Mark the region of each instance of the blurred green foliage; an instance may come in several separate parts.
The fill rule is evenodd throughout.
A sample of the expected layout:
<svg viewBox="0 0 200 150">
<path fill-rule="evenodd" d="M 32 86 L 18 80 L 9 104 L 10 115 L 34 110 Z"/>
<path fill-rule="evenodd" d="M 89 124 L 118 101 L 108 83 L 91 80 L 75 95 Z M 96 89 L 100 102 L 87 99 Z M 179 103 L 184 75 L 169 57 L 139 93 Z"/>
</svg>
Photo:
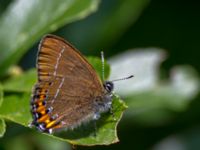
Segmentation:
<svg viewBox="0 0 200 150">
<path fill-rule="evenodd" d="M 0 0 L 0 75 L 1 79 L 0 98 L 0 136 L 2 136 L 0 143 L 0 149 L 22 149 L 26 150 L 39 149 L 70 149 L 69 145 L 61 140 L 44 135 L 28 129 L 20 125 L 26 126 L 30 121 L 31 117 L 29 113 L 29 104 L 31 89 L 36 80 L 36 74 L 34 69 L 23 72 L 21 68 L 25 70 L 32 68 L 35 62 L 37 48 L 35 45 L 45 33 L 53 32 L 57 35 L 64 37 L 70 41 L 86 55 L 99 55 L 101 50 L 103 50 L 111 67 L 111 72 L 108 66 L 105 72 L 109 75 L 111 80 L 134 74 L 134 78 L 127 81 L 115 82 L 115 91 L 127 103 L 128 108 L 125 112 L 118 128 L 120 142 L 109 146 L 83 147 L 77 147 L 77 149 L 149 149 L 160 150 L 175 149 L 184 150 L 199 149 L 200 145 L 200 138 L 199 134 L 200 128 L 199 74 L 200 70 L 199 59 L 199 45 L 198 38 L 200 21 L 198 21 L 200 11 L 198 7 L 200 3 L 193 0 L 189 2 L 177 0 L 173 1 L 143 0 L 87 0 L 83 1 L 79 0 L 39 1 L 12 0 L 7 2 Z M 101 61 L 95 57 L 88 57 L 89 61 L 96 69 L 101 76 Z M 109 127 L 102 127 L 101 130 L 114 128 L 116 124 L 105 123 Z M 122 106 L 121 110 L 116 110 L 119 116 L 125 106 L 121 105 L 118 98 L 116 106 Z M 100 132 L 99 136 L 104 136 L 110 133 L 108 130 Z M 88 143 L 87 138 L 83 139 L 82 143 Z M 108 142 L 107 139 L 100 139 L 100 142 Z M 16 69 L 13 65 L 18 65 L 20 69 Z M 108 137 L 117 138 L 112 135 Z M 6 119 L 6 126 L 4 119 Z"/>
</svg>

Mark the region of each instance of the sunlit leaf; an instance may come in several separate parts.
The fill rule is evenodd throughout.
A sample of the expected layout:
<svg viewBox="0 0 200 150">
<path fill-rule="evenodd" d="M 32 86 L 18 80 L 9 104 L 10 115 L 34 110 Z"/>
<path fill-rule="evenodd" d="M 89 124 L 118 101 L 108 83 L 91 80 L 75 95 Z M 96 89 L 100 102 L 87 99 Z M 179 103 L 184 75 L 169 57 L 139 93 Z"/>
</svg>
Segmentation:
<svg viewBox="0 0 200 150">
<path fill-rule="evenodd" d="M 28 92 L 30 93 L 33 87 L 33 86 L 36 82 L 37 75 L 36 70 L 37 69 L 32 69 L 28 71 L 19 75 L 15 76 L 14 76 L 10 78 L 3 84 L 4 88 L 4 91 L 15 92 Z"/>
<path fill-rule="evenodd" d="M 42 0 L 44 1 L 36 0 L 28 0 L 30 1 L 22 0 L 14 0 L 9 6 L 5 12 L 1 15 L 0 22 L 0 48 L 1 46 L 0 53 L 0 66 L 1 76 L 10 66 L 18 61 L 28 49 L 31 46 L 43 35 L 48 32 L 51 32 L 66 24 L 71 22 L 85 17 L 96 10 L 99 2 L 99 0 L 56 0 L 58 1 L 50 0 Z"/>
</svg>

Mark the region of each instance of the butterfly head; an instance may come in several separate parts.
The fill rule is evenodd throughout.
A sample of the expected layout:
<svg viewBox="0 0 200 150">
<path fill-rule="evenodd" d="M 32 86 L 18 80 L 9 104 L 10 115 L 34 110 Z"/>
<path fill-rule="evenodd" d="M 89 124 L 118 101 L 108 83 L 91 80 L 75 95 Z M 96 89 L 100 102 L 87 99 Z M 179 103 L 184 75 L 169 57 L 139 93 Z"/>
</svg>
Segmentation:
<svg viewBox="0 0 200 150">
<path fill-rule="evenodd" d="M 114 87 L 114 86 L 113 82 L 109 81 L 105 81 L 103 85 L 105 89 L 108 93 L 111 93 L 113 91 Z"/>
<path fill-rule="evenodd" d="M 105 81 L 104 84 L 103 85 L 105 89 L 108 93 L 111 93 L 113 91 L 114 87 L 114 86 L 113 82 L 117 81 L 124 80 L 134 77 L 135 76 L 131 75 L 127 77 L 116 79 L 111 81 L 107 81 L 103 80 L 105 79 L 104 74 L 104 55 L 103 51 L 101 51 L 101 55 L 102 65 L 102 80 Z"/>
</svg>

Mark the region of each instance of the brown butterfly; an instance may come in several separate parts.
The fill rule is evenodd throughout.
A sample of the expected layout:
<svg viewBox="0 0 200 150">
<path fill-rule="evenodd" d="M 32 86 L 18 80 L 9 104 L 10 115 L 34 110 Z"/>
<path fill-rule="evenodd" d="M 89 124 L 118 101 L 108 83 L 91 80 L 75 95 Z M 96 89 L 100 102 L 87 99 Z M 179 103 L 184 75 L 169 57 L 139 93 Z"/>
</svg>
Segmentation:
<svg viewBox="0 0 200 150">
<path fill-rule="evenodd" d="M 81 53 L 69 43 L 63 39 L 57 36 L 53 35 L 47 35 L 40 41 L 37 61 L 38 81 L 35 86 L 33 92 L 31 102 L 31 111 L 33 118 L 31 125 L 36 127 L 39 131 L 43 132 L 52 133 L 58 130 L 63 129 L 72 129 L 82 124 L 91 120 L 95 120 L 99 118 L 101 113 L 107 111 L 111 109 L 112 101 L 112 97 L 113 83 L 109 81 L 102 82 L 98 76 L 94 69 L 88 62 L 81 54 Z M 131 78 L 132 76 L 127 77 Z"/>
</svg>

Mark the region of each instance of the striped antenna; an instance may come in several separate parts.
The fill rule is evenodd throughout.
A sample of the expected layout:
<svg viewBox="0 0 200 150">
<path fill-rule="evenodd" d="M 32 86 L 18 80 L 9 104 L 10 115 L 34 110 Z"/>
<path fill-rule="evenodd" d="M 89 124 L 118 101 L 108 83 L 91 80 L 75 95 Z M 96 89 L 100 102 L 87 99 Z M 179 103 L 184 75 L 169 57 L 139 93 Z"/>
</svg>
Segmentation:
<svg viewBox="0 0 200 150">
<path fill-rule="evenodd" d="M 110 82 L 113 82 L 123 80 L 129 79 L 133 77 L 134 77 L 134 75 L 130 75 L 130 76 L 118 79 L 113 80 Z"/>
<path fill-rule="evenodd" d="M 101 55 L 102 67 L 102 80 L 105 81 L 104 70 L 104 53 L 105 52 L 101 51 Z"/>
</svg>

